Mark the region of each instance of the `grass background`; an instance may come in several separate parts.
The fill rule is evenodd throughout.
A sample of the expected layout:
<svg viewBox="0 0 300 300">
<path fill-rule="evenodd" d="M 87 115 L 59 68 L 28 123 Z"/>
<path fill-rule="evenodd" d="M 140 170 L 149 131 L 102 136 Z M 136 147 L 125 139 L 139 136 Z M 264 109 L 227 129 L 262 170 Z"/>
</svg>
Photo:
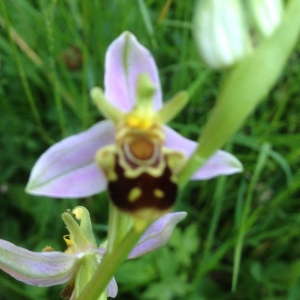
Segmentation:
<svg viewBox="0 0 300 300">
<path fill-rule="evenodd" d="M 108 45 L 125 30 L 129 30 L 153 53 L 160 71 L 165 101 L 180 90 L 195 86 L 196 90 L 188 106 L 170 125 L 186 137 L 196 139 L 214 104 L 222 78 L 227 73 L 208 70 L 199 60 L 191 33 L 191 21 L 195 1 L 116 0 L 106 1 L 97 0 L 81 1 L 16 0 L 12 1 L 0 0 L 0 200 L 0 238 L 37 252 L 47 245 L 63 251 L 65 247 L 62 237 L 66 232 L 61 217 L 62 212 L 79 204 L 89 208 L 99 241 L 105 238 L 107 229 L 107 197 L 105 193 L 86 199 L 62 200 L 26 195 L 24 189 L 34 162 L 50 145 L 66 136 L 82 131 L 102 119 L 88 97 L 89 89 L 95 85 L 103 86 L 104 56 Z M 176 229 L 171 240 L 167 246 L 140 259 L 126 262 L 116 275 L 119 286 L 118 299 L 156 299 L 161 300 L 182 299 L 195 300 L 208 299 L 251 299 L 298 300 L 300 291 L 300 208 L 299 201 L 300 189 L 299 148 L 300 110 L 299 93 L 300 61 L 298 45 L 276 86 L 225 148 L 243 161 L 245 171 L 241 174 L 188 184 L 179 197 L 175 209 L 188 211 L 188 217 Z M 27 286 L 0 272 L 0 299 L 58 299 L 62 286 L 43 288 Z M 231 291 L 232 282 L 238 278 L 235 291 Z"/>
</svg>

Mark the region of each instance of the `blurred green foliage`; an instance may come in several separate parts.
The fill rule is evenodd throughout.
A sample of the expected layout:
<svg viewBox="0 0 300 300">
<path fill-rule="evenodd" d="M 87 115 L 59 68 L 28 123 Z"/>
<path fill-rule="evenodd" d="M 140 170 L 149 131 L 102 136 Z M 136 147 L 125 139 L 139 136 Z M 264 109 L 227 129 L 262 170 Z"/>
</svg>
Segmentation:
<svg viewBox="0 0 300 300">
<path fill-rule="evenodd" d="M 210 71 L 199 60 L 191 34 L 191 20 L 195 1 L 173 0 L 168 8 L 163 10 L 169 1 L 141 0 L 82 1 L 78 0 L 20 0 L 8 1 L 2 0 L 0 7 L 0 197 L 0 237 L 37 252 L 48 244 L 60 251 L 65 248 L 62 237 L 66 232 L 61 217 L 62 212 L 79 204 L 86 206 L 90 211 L 99 241 L 105 238 L 108 206 L 106 193 L 91 198 L 75 200 L 51 199 L 26 195 L 24 189 L 34 162 L 52 143 L 64 137 L 83 130 L 102 119 L 88 97 L 89 89 L 95 85 L 103 86 L 104 56 L 108 45 L 125 30 L 130 30 L 153 54 L 159 68 L 165 101 L 180 90 L 195 86 L 194 95 L 185 110 L 170 125 L 187 137 L 196 139 L 214 104 L 224 73 Z M 119 286 L 118 299 L 185 299 L 192 300 L 247 299 L 298 300 L 300 291 L 300 170 L 299 166 L 300 148 L 300 103 L 299 99 L 300 58 L 298 45 L 278 83 L 274 89 L 226 147 L 244 163 L 245 173 L 207 181 L 190 183 L 180 196 L 175 209 L 188 211 L 189 216 L 176 230 L 167 246 L 140 259 L 126 262 L 116 275 Z M 0 299 L 58 299 L 61 287 L 43 288 L 27 286 L 0 272 Z M 233 273 L 238 274 L 237 289 L 231 292 Z M 241 255 L 241 265 L 237 263 L 237 255 Z"/>
</svg>

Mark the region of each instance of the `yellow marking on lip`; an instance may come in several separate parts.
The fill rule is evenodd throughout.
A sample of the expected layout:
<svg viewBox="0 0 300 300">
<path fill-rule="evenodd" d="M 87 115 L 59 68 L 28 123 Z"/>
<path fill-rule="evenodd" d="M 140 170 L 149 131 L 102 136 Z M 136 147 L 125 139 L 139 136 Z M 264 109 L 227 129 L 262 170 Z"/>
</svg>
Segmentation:
<svg viewBox="0 0 300 300">
<path fill-rule="evenodd" d="M 97 164 L 104 174 L 108 181 L 115 181 L 118 179 L 118 175 L 116 173 L 114 169 L 115 168 L 116 160 L 115 154 L 116 152 L 116 146 L 114 145 L 110 145 L 102 148 L 96 153 L 95 160 Z"/>
<path fill-rule="evenodd" d="M 163 198 L 165 194 L 161 189 L 155 188 L 153 192 L 153 193 L 156 197 L 161 199 L 162 198 Z"/>
<path fill-rule="evenodd" d="M 128 200 L 129 202 L 133 202 L 137 200 L 142 194 L 142 192 L 141 188 L 137 187 L 135 187 L 131 189 L 128 196 Z"/>
</svg>

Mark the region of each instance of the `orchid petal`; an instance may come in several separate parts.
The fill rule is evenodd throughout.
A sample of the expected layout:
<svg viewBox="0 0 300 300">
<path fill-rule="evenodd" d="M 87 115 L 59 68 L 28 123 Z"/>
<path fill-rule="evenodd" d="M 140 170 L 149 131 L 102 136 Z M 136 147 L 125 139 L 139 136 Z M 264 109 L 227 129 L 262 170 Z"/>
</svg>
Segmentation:
<svg viewBox="0 0 300 300">
<path fill-rule="evenodd" d="M 170 238 L 175 227 L 180 221 L 186 217 L 187 213 L 185 212 L 177 212 L 173 213 L 169 213 L 161 217 L 153 223 L 150 226 L 143 235 L 135 247 L 129 255 L 128 258 L 131 259 L 139 257 L 145 254 L 163 246 L 167 243 Z"/>
<path fill-rule="evenodd" d="M 241 163 L 236 157 L 231 154 L 227 152 L 222 150 L 218 150 L 215 154 L 211 156 L 203 166 L 197 171 L 193 175 L 191 179 L 194 180 L 203 180 L 212 178 L 217 176 L 224 175 L 228 175 L 240 172 L 244 169 Z M 197 143 L 182 136 L 166 125 L 164 128 L 166 135 L 166 139 L 165 146 L 172 149 L 181 151 L 186 154 L 187 157 L 189 157 L 197 147 Z"/>
<path fill-rule="evenodd" d="M 118 288 L 115 278 L 113 277 L 110 281 L 108 285 L 106 291 L 107 289 L 107 296 L 113 298 L 115 298 L 116 297 L 118 292 Z"/>
<path fill-rule="evenodd" d="M 222 150 L 217 150 L 207 161 L 199 170 L 195 172 L 191 178 L 191 180 L 204 180 L 212 178 L 217 176 L 224 175 L 229 175 L 241 172 L 243 171 L 243 167 L 241 162 L 237 158 L 231 154 L 227 152 Z"/>
<path fill-rule="evenodd" d="M 28 184 L 26 188 L 27 192 L 31 194 L 55 197 L 73 198 L 76 197 L 84 197 L 96 194 L 102 191 L 106 188 L 106 180 L 94 160 L 95 155 L 98 150 L 104 146 L 114 143 L 114 124 L 110 121 L 101 121 L 96 124 L 84 132 L 66 138 L 52 146 L 42 155 L 33 167 Z"/>
<path fill-rule="evenodd" d="M 32 252 L 26 249 L 17 246 L 5 240 L 0 240 L 0 269 L 1 269 L 16 279 L 25 283 L 37 286 L 50 286 L 64 283 L 70 280 L 75 273 L 82 254 L 73 255 L 69 255 L 62 252 Z"/>
<path fill-rule="evenodd" d="M 136 37 L 129 32 L 125 32 L 116 39 L 109 47 L 106 54 L 105 63 L 105 76 L 104 80 L 105 90 L 105 96 L 111 104 L 124 111 L 128 111 L 132 109 L 136 103 L 136 93 L 137 79 L 140 74 L 146 73 L 157 88 L 154 97 L 154 108 L 157 110 L 162 107 L 162 96 L 160 83 L 157 66 L 150 52 L 137 41 Z"/>
</svg>

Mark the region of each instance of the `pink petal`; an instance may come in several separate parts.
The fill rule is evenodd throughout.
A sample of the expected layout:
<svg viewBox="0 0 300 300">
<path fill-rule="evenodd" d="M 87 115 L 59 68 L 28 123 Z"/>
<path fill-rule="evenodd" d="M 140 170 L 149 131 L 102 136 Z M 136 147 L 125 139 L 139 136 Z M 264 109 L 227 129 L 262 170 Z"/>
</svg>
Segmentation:
<svg viewBox="0 0 300 300">
<path fill-rule="evenodd" d="M 229 153 L 218 149 L 214 155 L 210 157 L 204 165 L 192 176 L 191 180 L 203 180 L 212 178 L 217 176 L 234 174 L 243 170 L 242 164 L 236 157 Z M 181 151 L 189 157 L 197 147 L 197 143 L 182 136 L 168 126 L 165 126 L 166 140 L 165 146 L 169 148 Z"/>
<path fill-rule="evenodd" d="M 80 254 L 74 255 L 69 255 L 62 252 L 32 252 L 26 249 L 17 246 L 4 240 L 0 240 L 0 269 L 7 273 L 18 280 L 30 285 L 41 286 L 51 286 L 67 282 L 72 278 L 76 271 L 78 264 L 80 261 Z"/>
<path fill-rule="evenodd" d="M 113 277 L 110 281 L 108 285 L 106 291 L 107 289 L 107 296 L 113 298 L 115 298 L 117 296 L 118 288 L 115 278 Z"/>
<path fill-rule="evenodd" d="M 114 143 L 114 124 L 110 121 L 103 121 L 96 124 L 84 132 L 68 137 L 52 146 L 42 155 L 33 167 L 26 189 L 28 193 L 38 195 L 69 198 L 84 197 L 92 195 L 103 191 L 106 187 L 106 179 L 97 166 L 94 160 L 95 155 L 97 151 L 104 146 Z"/>
<path fill-rule="evenodd" d="M 227 152 L 222 150 L 217 150 L 214 155 L 210 157 L 204 165 L 197 171 L 192 176 L 191 180 L 204 180 L 212 178 L 217 176 L 224 175 L 229 175 L 241 172 L 243 171 L 243 167 L 240 161 L 236 157 L 231 154 Z"/>
<path fill-rule="evenodd" d="M 171 236 L 175 227 L 180 221 L 186 217 L 187 213 L 185 212 L 176 212 L 174 213 L 169 213 L 161 217 L 153 223 L 150 226 L 146 231 L 128 257 L 130 259 L 136 258 L 163 246 L 167 243 Z"/>
<path fill-rule="evenodd" d="M 104 80 L 105 90 L 105 98 L 118 108 L 124 111 L 128 111 L 132 109 L 136 102 L 136 85 L 138 76 L 142 73 L 147 73 L 157 88 L 154 101 L 154 108 L 158 109 L 162 107 L 162 99 L 160 83 L 157 67 L 155 62 L 150 52 L 143 46 L 139 43 L 134 35 L 127 31 L 118 37 L 109 47 L 106 54 L 105 63 L 105 76 Z"/>
</svg>

